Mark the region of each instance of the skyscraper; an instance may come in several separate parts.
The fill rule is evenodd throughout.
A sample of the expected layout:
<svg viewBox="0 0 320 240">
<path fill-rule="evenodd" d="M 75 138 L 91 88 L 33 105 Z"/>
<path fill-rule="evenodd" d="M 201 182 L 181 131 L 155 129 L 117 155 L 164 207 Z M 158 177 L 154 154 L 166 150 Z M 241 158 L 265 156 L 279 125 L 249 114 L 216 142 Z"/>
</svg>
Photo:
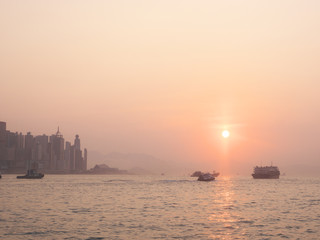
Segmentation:
<svg viewBox="0 0 320 240">
<path fill-rule="evenodd" d="M 6 152 L 6 122 L 0 122 L 0 167 L 4 167 L 2 166 L 6 163 L 4 163 L 6 156 L 5 158 Z"/>
<path fill-rule="evenodd" d="M 87 150 L 85 147 L 84 151 L 83 166 L 82 170 L 86 171 L 87 169 Z"/>
<path fill-rule="evenodd" d="M 80 171 L 82 170 L 83 165 L 83 161 L 81 148 L 79 135 L 77 134 L 75 137 L 74 143 L 75 153 L 75 170 Z"/>
<path fill-rule="evenodd" d="M 16 151 L 18 137 L 18 133 L 11 132 L 7 130 L 6 148 L 6 164 L 9 168 L 13 168 L 15 167 Z"/>
<path fill-rule="evenodd" d="M 75 148 L 73 144 L 70 148 L 70 163 L 69 170 L 72 172 L 74 172 L 75 168 Z"/>
<path fill-rule="evenodd" d="M 64 168 L 64 140 L 63 135 L 59 132 L 59 126 L 56 134 L 51 136 L 50 139 L 51 144 L 52 142 L 53 159 L 52 159 L 55 163 L 55 169 L 58 170 L 63 170 Z"/>
<path fill-rule="evenodd" d="M 80 139 L 78 134 L 74 137 L 76 137 L 74 141 L 74 145 L 76 150 L 81 150 Z"/>
<path fill-rule="evenodd" d="M 4 147 L 6 144 L 6 122 L 0 122 L 0 147 Z"/>
<path fill-rule="evenodd" d="M 20 132 L 17 136 L 17 145 L 15 157 L 15 168 L 18 169 L 25 170 L 26 166 L 25 155 L 25 136 L 21 133 Z"/>
<path fill-rule="evenodd" d="M 82 169 L 83 163 L 82 152 L 81 150 L 77 150 L 76 148 L 75 153 L 75 168 L 77 171 L 81 171 Z"/>
<path fill-rule="evenodd" d="M 44 135 L 36 136 L 35 138 L 36 146 L 36 155 L 37 153 L 36 159 L 39 165 L 40 170 L 41 169 L 44 169 L 49 167 L 49 160 L 48 147 L 49 139 L 47 135 L 43 134 Z"/>
<path fill-rule="evenodd" d="M 65 144 L 64 157 L 64 163 L 65 163 L 64 165 L 66 170 L 70 170 L 70 157 L 71 143 L 68 141 L 67 140 Z"/>
<path fill-rule="evenodd" d="M 32 162 L 31 164 L 32 158 L 32 150 L 34 142 L 34 139 L 30 132 L 29 131 L 25 137 L 25 160 L 27 164 L 26 164 L 28 169 L 29 167 L 30 169 Z"/>
<path fill-rule="evenodd" d="M 25 143 L 24 139 L 25 139 L 23 134 L 21 133 L 19 133 L 17 137 L 17 148 L 20 149 L 24 149 L 25 145 Z"/>
</svg>

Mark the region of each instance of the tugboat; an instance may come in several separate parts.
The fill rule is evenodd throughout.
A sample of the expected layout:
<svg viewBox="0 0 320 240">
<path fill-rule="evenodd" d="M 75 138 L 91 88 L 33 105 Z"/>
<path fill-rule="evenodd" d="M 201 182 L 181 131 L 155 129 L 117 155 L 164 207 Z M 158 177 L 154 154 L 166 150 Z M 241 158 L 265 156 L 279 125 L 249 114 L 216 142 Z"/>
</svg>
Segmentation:
<svg viewBox="0 0 320 240">
<path fill-rule="evenodd" d="M 208 173 L 203 173 L 205 174 L 201 174 L 198 178 L 198 181 L 211 181 L 215 180 L 215 178 L 212 174 Z"/>
<path fill-rule="evenodd" d="M 44 174 L 43 173 L 39 173 L 35 170 L 37 169 L 29 169 L 28 171 L 27 169 L 27 174 L 23 176 L 17 176 L 17 179 L 40 179 L 44 177 Z"/>
<path fill-rule="evenodd" d="M 262 167 L 256 166 L 254 169 L 254 173 L 252 175 L 254 179 L 279 179 L 280 173 L 280 172 L 277 166 L 260 166 Z"/>
</svg>

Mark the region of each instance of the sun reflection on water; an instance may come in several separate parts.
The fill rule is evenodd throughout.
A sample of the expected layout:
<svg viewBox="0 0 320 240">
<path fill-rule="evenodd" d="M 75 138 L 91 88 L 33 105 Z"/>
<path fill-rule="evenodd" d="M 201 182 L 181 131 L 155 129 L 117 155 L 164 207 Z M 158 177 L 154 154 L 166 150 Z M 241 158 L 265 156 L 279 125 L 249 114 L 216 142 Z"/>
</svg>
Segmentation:
<svg viewBox="0 0 320 240">
<path fill-rule="evenodd" d="M 215 191 L 212 196 L 213 201 L 212 202 L 212 214 L 208 216 L 208 221 L 213 225 L 218 226 L 219 231 L 209 233 L 211 239 L 234 239 L 234 233 L 237 232 L 239 236 L 245 233 L 241 230 L 238 222 L 240 215 L 234 210 L 237 208 L 236 203 L 237 202 L 234 196 L 234 185 L 232 179 L 225 177 L 220 180 L 224 184 L 219 184 L 217 180 L 217 182 L 219 185 L 219 192 Z"/>
</svg>

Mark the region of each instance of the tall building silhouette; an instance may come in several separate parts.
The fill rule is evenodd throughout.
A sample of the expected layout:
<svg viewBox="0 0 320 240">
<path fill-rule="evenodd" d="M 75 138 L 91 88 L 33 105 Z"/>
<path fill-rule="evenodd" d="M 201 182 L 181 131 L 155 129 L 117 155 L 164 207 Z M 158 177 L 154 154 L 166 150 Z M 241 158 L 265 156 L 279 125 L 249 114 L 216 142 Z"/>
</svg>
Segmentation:
<svg viewBox="0 0 320 240">
<path fill-rule="evenodd" d="M 35 139 L 35 144 L 36 150 L 35 148 L 36 156 L 35 161 L 36 161 L 40 169 L 44 169 L 49 168 L 49 157 L 48 150 L 49 138 L 47 135 L 43 134 L 44 135 L 36 136 Z"/>
<path fill-rule="evenodd" d="M 81 148 L 79 135 L 78 134 L 75 136 L 74 145 L 76 150 L 80 150 Z"/>
<path fill-rule="evenodd" d="M 6 163 L 6 122 L 0 122 L 0 168 L 5 168 L 7 164 Z"/>
<path fill-rule="evenodd" d="M 50 139 L 51 144 L 52 142 L 52 152 L 51 167 L 53 167 L 55 171 L 56 170 L 63 170 L 64 168 L 64 140 L 63 135 L 59 132 L 59 126 L 56 134 L 51 136 Z"/>
<path fill-rule="evenodd" d="M 76 155 L 75 152 L 75 148 L 73 144 L 71 147 L 70 145 L 70 166 L 69 170 L 72 172 L 74 172 L 76 168 L 75 167 L 75 159 Z"/>
<path fill-rule="evenodd" d="M 34 142 L 34 139 L 30 132 L 29 131 L 25 137 L 25 156 L 26 164 L 27 168 L 30 168 L 32 163 L 33 157 L 32 151 Z"/>
<path fill-rule="evenodd" d="M 25 147 L 25 139 L 23 134 L 21 133 L 19 133 L 17 137 L 17 148 L 20 149 L 24 149 Z"/>
<path fill-rule="evenodd" d="M 65 165 L 64 163 L 65 170 L 71 169 L 70 168 L 70 157 L 71 143 L 68 141 L 67 140 L 65 144 L 64 157 L 64 161 Z"/>
<path fill-rule="evenodd" d="M 28 166 L 26 166 L 25 155 L 25 137 L 22 133 L 18 133 L 20 134 L 17 134 L 17 146 L 15 152 L 15 168 L 18 169 L 24 169 Z"/>
<path fill-rule="evenodd" d="M 87 170 L 87 150 L 85 147 L 84 152 L 83 165 L 82 170 L 85 170 L 83 171 Z"/>
<path fill-rule="evenodd" d="M 74 143 L 75 153 L 75 170 L 80 171 L 82 170 L 83 165 L 83 161 L 81 148 L 79 135 L 77 134 L 75 137 Z"/>
</svg>

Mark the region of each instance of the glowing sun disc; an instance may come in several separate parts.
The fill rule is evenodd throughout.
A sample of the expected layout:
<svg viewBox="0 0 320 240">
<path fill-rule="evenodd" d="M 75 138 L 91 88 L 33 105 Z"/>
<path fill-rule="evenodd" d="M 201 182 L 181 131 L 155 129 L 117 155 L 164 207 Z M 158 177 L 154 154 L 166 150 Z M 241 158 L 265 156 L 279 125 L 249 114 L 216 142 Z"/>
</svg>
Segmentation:
<svg viewBox="0 0 320 240">
<path fill-rule="evenodd" d="M 230 132 L 228 130 L 224 130 L 222 133 L 222 137 L 224 138 L 228 138 L 230 136 Z"/>
</svg>

